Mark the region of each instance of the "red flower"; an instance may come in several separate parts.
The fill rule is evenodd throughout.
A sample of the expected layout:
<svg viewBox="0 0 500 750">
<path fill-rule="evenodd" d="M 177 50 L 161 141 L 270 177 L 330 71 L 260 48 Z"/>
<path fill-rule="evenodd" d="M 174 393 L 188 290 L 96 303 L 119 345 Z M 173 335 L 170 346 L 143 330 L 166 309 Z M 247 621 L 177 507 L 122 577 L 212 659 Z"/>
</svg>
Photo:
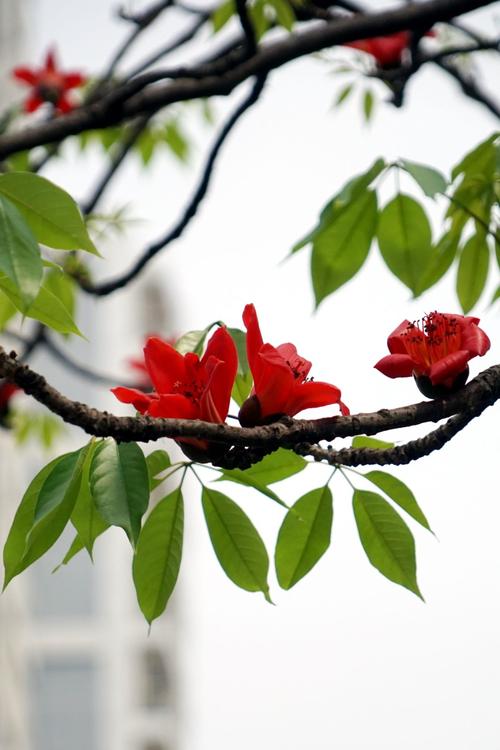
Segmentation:
<svg viewBox="0 0 500 750">
<path fill-rule="evenodd" d="M 409 48 L 411 41 L 411 33 L 408 31 L 402 31 L 389 35 L 376 37 L 345 43 L 344 45 L 370 54 L 382 68 L 396 67 L 401 65 L 404 52 Z M 425 36 L 434 36 L 434 32 L 428 31 Z"/>
<path fill-rule="evenodd" d="M 70 112 L 75 106 L 67 95 L 67 91 L 80 86 L 86 82 L 86 78 L 81 73 L 64 73 L 57 69 L 54 49 L 50 49 L 47 53 L 45 60 L 44 67 L 37 69 L 25 67 L 17 67 L 13 71 L 14 78 L 32 87 L 32 91 L 24 103 L 25 112 L 33 112 L 46 102 L 52 104 L 55 109 L 62 113 Z"/>
<path fill-rule="evenodd" d="M 145 391 L 151 390 L 153 387 L 147 366 L 143 358 L 135 357 L 129 357 L 126 361 L 130 369 L 133 370 L 137 378 L 137 386 Z M 163 341 L 173 346 L 174 346 L 176 340 L 173 336 L 167 339 L 163 339 Z M 153 333 L 144 338 L 145 344 L 149 338 L 161 338 Z"/>
<path fill-rule="evenodd" d="M 10 400 L 15 393 L 21 390 L 18 386 L 13 383 L 3 380 L 5 381 L 0 381 L 0 425 L 8 428 L 8 419 L 10 408 Z"/>
<path fill-rule="evenodd" d="M 340 401 L 341 392 L 335 385 L 306 379 L 311 368 L 311 363 L 298 354 L 295 346 L 290 343 L 284 343 L 275 348 L 269 344 L 264 345 L 254 305 L 250 304 L 244 308 L 243 321 L 247 330 L 247 355 L 254 382 L 252 393 L 242 406 L 239 413 L 239 421 L 244 426 L 251 426 L 272 422 L 284 415 L 292 416 L 305 409 L 338 403 L 343 414 L 348 414 L 350 410 Z"/>
<path fill-rule="evenodd" d="M 181 354 L 171 345 L 157 337 L 149 338 L 144 349 L 145 365 L 155 391 L 148 394 L 136 389 L 121 387 L 111 389 L 115 396 L 124 403 L 131 403 L 141 413 L 149 416 L 194 419 L 222 423 L 227 416 L 231 393 L 237 370 L 237 351 L 232 339 L 225 327 L 219 327 L 209 341 L 206 351 L 201 359 L 194 353 Z"/>
<path fill-rule="evenodd" d="M 456 390 L 466 383 L 469 372 L 468 361 L 476 356 L 483 356 L 490 347 L 490 340 L 483 330 L 478 327 L 479 319 L 475 317 L 432 312 L 420 321 L 412 322 L 405 319 L 388 338 L 388 347 L 391 353 L 380 360 L 374 367 L 390 378 L 414 376 L 421 392 L 432 398 L 445 395 Z"/>
</svg>

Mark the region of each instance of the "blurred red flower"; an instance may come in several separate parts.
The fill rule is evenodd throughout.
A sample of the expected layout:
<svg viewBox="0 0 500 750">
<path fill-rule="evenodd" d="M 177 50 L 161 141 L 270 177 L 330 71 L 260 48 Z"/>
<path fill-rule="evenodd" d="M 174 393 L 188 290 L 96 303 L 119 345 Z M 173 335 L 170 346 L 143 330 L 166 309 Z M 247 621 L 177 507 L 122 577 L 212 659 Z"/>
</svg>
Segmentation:
<svg viewBox="0 0 500 750">
<path fill-rule="evenodd" d="M 84 84 L 87 80 L 80 72 L 65 73 L 57 68 L 55 53 L 54 49 L 50 49 L 47 53 L 43 68 L 16 67 L 12 72 L 14 78 L 33 89 L 24 103 L 25 112 L 34 112 L 43 104 L 47 102 L 53 105 L 54 109 L 62 113 L 67 113 L 76 106 L 67 95 L 68 91 Z"/>
<path fill-rule="evenodd" d="M 411 39 L 411 33 L 408 31 L 401 31 L 394 34 L 349 42 L 344 45 L 370 54 L 382 68 L 396 67 L 401 65 L 404 53 L 410 47 Z M 428 31 L 425 36 L 434 36 L 434 31 Z"/>
</svg>

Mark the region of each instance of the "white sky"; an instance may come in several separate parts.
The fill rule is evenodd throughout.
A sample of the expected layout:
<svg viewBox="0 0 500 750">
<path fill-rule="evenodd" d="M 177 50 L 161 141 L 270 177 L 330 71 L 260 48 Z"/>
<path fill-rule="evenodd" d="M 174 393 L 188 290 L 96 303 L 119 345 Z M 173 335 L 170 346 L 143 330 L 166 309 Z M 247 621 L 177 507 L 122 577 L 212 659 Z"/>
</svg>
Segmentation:
<svg viewBox="0 0 500 750">
<path fill-rule="evenodd" d="M 395 473 L 414 490 L 438 538 L 415 528 L 420 586 L 427 604 L 382 578 L 365 560 L 353 522 L 348 489 L 340 480 L 334 484 L 335 514 L 332 547 L 315 570 L 291 592 L 281 592 L 273 578 L 273 608 L 260 596 L 239 591 L 224 577 L 210 548 L 196 494 L 190 497 L 180 589 L 184 747 L 190 750 L 252 750 L 258 746 L 271 750 L 366 750 L 443 750 L 498 750 L 500 659 L 500 554 L 498 550 L 499 506 L 497 491 L 498 434 L 496 410 L 491 409 L 441 452 Z M 325 302 L 314 316 L 306 250 L 286 265 L 277 266 L 289 249 L 314 223 L 322 204 L 353 174 L 366 168 L 376 157 L 407 157 L 446 170 L 496 127 L 494 119 L 478 105 L 459 98 L 455 84 L 438 71 L 425 68 L 411 84 L 403 111 L 381 104 L 370 128 L 363 125 L 358 98 L 334 113 L 329 108 L 341 84 L 316 60 L 303 60 L 274 73 L 260 101 L 233 132 L 218 163 L 208 199 L 184 236 L 148 269 L 148 278 L 163 278 L 179 331 L 200 327 L 217 318 L 238 326 L 245 302 L 256 302 L 265 339 L 276 344 L 291 339 L 314 364 L 314 377 L 337 383 L 353 412 L 400 405 L 420 399 L 410 380 L 389 381 L 371 368 L 384 353 L 386 336 L 403 318 L 416 318 L 430 310 L 458 311 L 450 278 L 413 303 L 401 284 L 384 270 L 375 252 L 363 274 Z M 173 222 L 197 178 L 212 133 L 194 124 L 198 151 L 191 169 L 177 168 L 169 156 L 160 159 L 153 169 L 140 171 L 134 163 L 126 167 L 104 203 L 109 209 L 133 200 L 133 215 L 145 219 L 112 253 L 115 267 L 126 267 L 136 249 Z M 109 22 L 110 2 L 63 3 L 41 0 L 33 6 L 31 61 L 38 60 L 50 41 L 56 41 L 64 68 L 99 69 L 110 45 L 125 29 Z M 100 326 L 114 341 L 102 339 L 103 366 L 118 372 L 124 355 L 131 355 L 141 340 L 125 293 L 99 303 Z M 271 549 L 283 514 L 275 505 L 250 493 L 238 495 Z M 46 172 L 79 197 L 99 170 L 96 156 L 80 160 L 71 171 L 56 165 Z M 490 353 L 472 364 L 473 373 L 499 361 L 500 323 L 484 299 L 477 312 L 493 342 Z M 291 502 L 307 489 L 320 485 L 328 470 L 314 466 L 307 477 L 283 485 L 283 496 Z M 472 16 L 482 30 L 489 31 L 492 9 Z M 492 80 L 498 80 L 498 66 L 485 55 L 484 64 Z M 163 36 L 148 36 L 141 50 L 154 49 Z M 229 106 L 221 100 L 216 107 L 220 116 Z"/>
</svg>

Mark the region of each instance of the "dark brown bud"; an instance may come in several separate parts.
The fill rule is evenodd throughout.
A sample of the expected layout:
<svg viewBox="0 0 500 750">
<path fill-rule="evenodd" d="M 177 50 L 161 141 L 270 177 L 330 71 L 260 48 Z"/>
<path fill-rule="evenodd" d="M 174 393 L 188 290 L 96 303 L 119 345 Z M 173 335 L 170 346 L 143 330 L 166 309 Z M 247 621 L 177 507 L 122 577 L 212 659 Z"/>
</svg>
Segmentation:
<svg viewBox="0 0 500 750">
<path fill-rule="evenodd" d="M 469 374 L 469 367 L 467 366 L 465 370 L 458 374 L 452 382 L 448 385 L 443 383 L 433 384 L 428 376 L 422 375 L 418 376 L 414 375 L 415 382 L 421 393 L 428 398 L 432 399 L 439 398 L 443 398 L 454 393 L 462 388 L 467 381 Z"/>
</svg>

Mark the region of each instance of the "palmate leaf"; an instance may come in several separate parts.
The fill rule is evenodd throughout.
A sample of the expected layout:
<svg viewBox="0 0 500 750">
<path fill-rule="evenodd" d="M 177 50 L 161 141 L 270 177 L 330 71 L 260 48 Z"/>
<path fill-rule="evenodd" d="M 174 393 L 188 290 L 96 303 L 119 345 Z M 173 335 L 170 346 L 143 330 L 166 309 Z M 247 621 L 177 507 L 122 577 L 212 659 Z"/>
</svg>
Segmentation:
<svg viewBox="0 0 500 750">
<path fill-rule="evenodd" d="M 429 197 L 433 198 L 438 194 L 444 193 L 448 184 L 444 176 L 437 170 L 429 166 L 403 159 L 401 159 L 400 163 L 403 169 L 410 174 L 425 194 Z"/>
<path fill-rule="evenodd" d="M 279 531 L 275 553 L 275 563 L 278 582 L 283 589 L 289 589 L 293 586 L 311 570 L 326 551 L 330 544 L 331 531 L 333 516 L 333 501 L 330 489 L 326 486 L 310 491 L 299 499 L 290 509 L 285 518 Z"/>
<path fill-rule="evenodd" d="M 394 447 L 394 443 L 383 441 L 379 439 L 371 437 L 363 436 L 357 436 L 352 439 L 352 448 L 389 449 Z"/>
<path fill-rule="evenodd" d="M 398 478 L 386 472 L 378 470 L 374 470 L 364 474 L 365 478 L 374 484 L 386 494 L 391 499 L 411 516 L 411 517 L 425 528 L 431 531 L 429 524 L 423 512 L 419 506 L 411 490 Z"/>
<path fill-rule="evenodd" d="M 13 203 L 25 219 L 38 242 L 58 250 L 84 250 L 93 254 L 99 254 L 88 234 L 84 221 L 76 203 L 68 193 L 45 178 L 30 172 L 13 172 L 0 176 L 0 193 Z"/>
<path fill-rule="evenodd" d="M 15 206 L 0 193 L 0 273 L 5 275 L 16 295 L 18 300 L 17 306 L 21 312 L 26 312 L 38 293 L 42 280 L 43 270 L 40 252 L 38 244 L 29 227 Z"/>
<path fill-rule="evenodd" d="M 183 497 L 180 486 L 159 502 L 147 519 L 140 534 L 133 563 L 133 577 L 139 606 L 149 624 L 163 612 L 176 584 L 182 556 L 184 513 Z"/>
<path fill-rule="evenodd" d="M 243 589 L 252 592 L 261 591 L 269 602 L 269 586 L 267 580 L 269 565 L 269 560 L 263 541 L 250 520 L 239 506 L 229 498 L 221 493 L 204 487 L 202 495 L 202 504 L 209 534 L 217 558 L 227 576 L 238 586 Z"/>
<path fill-rule="evenodd" d="M 422 598 L 417 582 L 416 573 L 415 544 L 410 530 L 399 515 L 386 500 L 376 493 L 359 490 L 355 490 L 353 494 L 353 510 L 361 543 L 368 558 L 372 565 L 388 579 L 403 586 Z"/>
<path fill-rule="evenodd" d="M 107 523 L 123 528 L 134 547 L 139 535 L 141 519 L 148 506 L 149 498 L 149 477 L 146 461 L 141 449 L 136 443 L 116 443 L 111 437 L 97 444 L 90 468 L 90 481 L 92 496 L 100 514 Z"/>
<path fill-rule="evenodd" d="M 90 481 L 90 467 L 97 444 L 94 440 L 89 446 L 82 469 L 82 478 L 77 498 L 70 519 L 77 533 L 78 538 L 82 545 L 87 551 L 92 560 L 94 542 L 103 532 L 109 528 L 109 524 L 105 521 L 99 513 L 96 506 L 91 492 Z"/>
<path fill-rule="evenodd" d="M 269 498 L 283 507 L 288 508 L 285 502 L 281 500 L 277 494 L 263 483 L 253 476 L 247 474 L 247 470 L 233 469 L 223 470 L 221 476 L 214 481 L 228 481 L 243 485 L 254 489 Z"/>
<path fill-rule="evenodd" d="M 81 481 L 83 465 L 87 448 L 60 456 L 41 470 L 31 483 L 26 492 L 17 511 L 4 548 L 4 562 L 5 570 L 4 589 L 12 578 L 24 570 L 46 552 L 57 540 L 68 522 L 77 498 Z"/>
<path fill-rule="evenodd" d="M 489 264 L 489 249 L 486 237 L 486 233 L 479 228 L 474 235 L 467 241 L 460 254 L 456 285 L 457 295 L 464 313 L 466 314 L 472 309 L 479 299 L 484 289 L 487 280 Z"/>
<path fill-rule="evenodd" d="M 293 451 L 282 448 L 266 456 L 260 461 L 242 472 L 247 478 L 249 477 L 264 485 L 268 485 L 276 482 L 281 481 L 294 475 L 305 469 L 308 463 L 304 458 L 298 455 Z"/>
<path fill-rule="evenodd" d="M 157 479 L 158 475 L 165 471 L 165 470 L 171 466 L 171 462 L 168 454 L 165 450 L 159 449 L 154 451 L 146 456 L 146 461 L 149 479 L 149 488 L 151 492 L 163 482 L 163 479 Z"/>
</svg>

